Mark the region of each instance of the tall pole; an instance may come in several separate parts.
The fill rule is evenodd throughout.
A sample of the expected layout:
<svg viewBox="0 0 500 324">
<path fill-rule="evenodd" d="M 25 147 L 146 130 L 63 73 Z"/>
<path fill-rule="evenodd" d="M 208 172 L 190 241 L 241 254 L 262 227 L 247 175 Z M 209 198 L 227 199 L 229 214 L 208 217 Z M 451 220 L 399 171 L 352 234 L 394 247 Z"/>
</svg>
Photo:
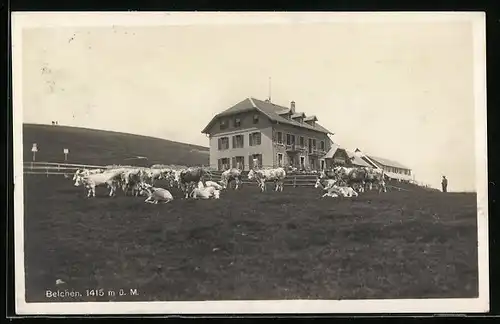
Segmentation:
<svg viewBox="0 0 500 324">
<path fill-rule="evenodd" d="M 36 153 L 37 152 L 33 151 L 33 154 L 32 159 L 34 163 L 35 161 Z"/>
<path fill-rule="evenodd" d="M 268 90 L 269 94 L 268 92 L 268 98 L 270 102 L 271 100 L 271 77 L 269 77 L 269 86 L 268 84 L 269 88 Z"/>
</svg>

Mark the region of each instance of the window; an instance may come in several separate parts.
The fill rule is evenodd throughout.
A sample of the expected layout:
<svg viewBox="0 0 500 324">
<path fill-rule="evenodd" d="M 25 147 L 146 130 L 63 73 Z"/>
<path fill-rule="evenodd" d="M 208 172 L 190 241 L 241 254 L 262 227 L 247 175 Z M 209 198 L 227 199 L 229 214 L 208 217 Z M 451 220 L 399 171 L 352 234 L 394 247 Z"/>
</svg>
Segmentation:
<svg viewBox="0 0 500 324">
<path fill-rule="evenodd" d="M 234 127 L 236 128 L 241 126 L 241 120 L 239 118 L 235 118 L 234 121 Z"/>
<path fill-rule="evenodd" d="M 295 144 L 295 136 L 291 134 L 287 134 L 286 137 L 286 143 L 287 145 L 291 145 Z"/>
<path fill-rule="evenodd" d="M 299 141 L 299 145 L 302 147 L 304 147 L 304 137 L 302 136 L 300 136 Z"/>
<path fill-rule="evenodd" d="M 225 150 L 229 149 L 229 138 L 227 137 L 222 137 L 218 139 L 218 150 Z"/>
<path fill-rule="evenodd" d="M 234 137 L 233 135 L 232 142 L 233 148 L 243 148 L 244 146 L 244 139 L 243 135 L 235 135 Z"/>
<path fill-rule="evenodd" d="M 277 163 L 278 167 L 283 167 L 283 155 L 282 153 L 278 153 L 277 156 Z"/>
<path fill-rule="evenodd" d="M 253 155 L 249 155 L 249 163 L 250 169 L 257 167 L 262 167 L 262 154 L 251 154 Z"/>
<path fill-rule="evenodd" d="M 325 160 L 321 160 L 321 170 L 324 170 L 325 168 Z"/>
<path fill-rule="evenodd" d="M 313 148 L 312 144 L 312 140 L 310 137 L 308 140 L 308 152 L 311 153 L 312 153 L 312 146 Z"/>
<path fill-rule="evenodd" d="M 301 170 L 305 170 L 305 158 L 304 156 L 300 156 L 300 168 Z"/>
<path fill-rule="evenodd" d="M 256 132 L 249 134 L 249 145 L 252 146 L 257 146 L 261 144 L 261 133 L 259 132 Z"/>
<path fill-rule="evenodd" d="M 258 124 L 259 120 L 259 115 L 254 115 L 253 118 L 253 124 Z"/>
<path fill-rule="evenodd" d="M 238 168 L 236 169 L 244 170 L 244 156 L 237 156 L 233 158 L 233 168 Z"/>
<path fill-rule="evenodd" d="M 316 149 L 316 139 L 312 139 L 312 145 L 313 149 Z"/>
<path fill-rule="evenodd" d="M 220 123 L 220 130 L 223 130 L 228 128 L 228 125 L 226 120 L 221 120 Z"/>
<path fill-rule="evenodd" d="M 280 132 L 275 133 L 277 134 L 277 143 L 282 144 L 283 144 L 283 134 L 284 133 Z"/>
<path fill-rule="evenodd" d="M 220 171 L 224 171 L 230 168 L 229 162 L 229 158 L 222 158 L 218 160 L 218 170 Z"/>
<path fill-rule="evenodd" d="M 322 141 L 320 143 L 320 149 L 323 151 L 325 151 L 325 143 L 326 142 Z"/>
</svg>

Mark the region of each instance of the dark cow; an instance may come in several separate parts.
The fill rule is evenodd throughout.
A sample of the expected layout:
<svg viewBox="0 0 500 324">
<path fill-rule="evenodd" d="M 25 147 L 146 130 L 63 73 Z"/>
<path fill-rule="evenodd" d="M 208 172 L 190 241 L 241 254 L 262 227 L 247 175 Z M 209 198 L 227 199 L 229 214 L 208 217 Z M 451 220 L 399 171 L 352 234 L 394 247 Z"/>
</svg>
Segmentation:
<svg viewBox="0 0 500 324">
<path fill-rule="evenodd" d="M 210 171 L 201 167 L 190 167 L 181 171 L 179 177 L 181 189 L 185 192 L 185 199 L 189 198 L 189 193 L 191 192 L 191 188 L 194 188 L 200 181 L 204 182 L 206 178 L 212 179 L 212 175 Z"/>
</svg>

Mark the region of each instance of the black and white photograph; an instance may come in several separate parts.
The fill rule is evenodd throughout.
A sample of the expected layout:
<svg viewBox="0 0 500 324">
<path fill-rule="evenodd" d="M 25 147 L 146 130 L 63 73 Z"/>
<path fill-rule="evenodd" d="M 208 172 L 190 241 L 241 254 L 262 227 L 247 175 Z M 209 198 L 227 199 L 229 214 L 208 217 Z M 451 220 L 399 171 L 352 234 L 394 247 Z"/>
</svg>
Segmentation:
<svg viewBox="0 0 500 324">
<path fill-rule="evenodd" d="M 485 13 L 479 12 L 13 12 L 12 17 L 12 64 L 14 145 L 15 295 L 17 314 L 157 314 L 476 313 L 489 311 Z"/>
</svg>

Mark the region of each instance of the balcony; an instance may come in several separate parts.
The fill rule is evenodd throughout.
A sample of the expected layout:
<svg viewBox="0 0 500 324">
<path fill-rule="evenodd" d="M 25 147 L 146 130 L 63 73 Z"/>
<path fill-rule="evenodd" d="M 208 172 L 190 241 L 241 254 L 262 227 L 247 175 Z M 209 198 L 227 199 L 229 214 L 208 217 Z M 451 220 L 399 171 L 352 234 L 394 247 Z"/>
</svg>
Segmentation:
<svg viewBox="0 0 500 324">
<path fill-rule="evenodd" d="M 310 156 L 322 156 L 326 154 L 327 152 L 323 150 L 317 149 L 311 149 L 313 150 L 308 150 Z"/>
</svg>

